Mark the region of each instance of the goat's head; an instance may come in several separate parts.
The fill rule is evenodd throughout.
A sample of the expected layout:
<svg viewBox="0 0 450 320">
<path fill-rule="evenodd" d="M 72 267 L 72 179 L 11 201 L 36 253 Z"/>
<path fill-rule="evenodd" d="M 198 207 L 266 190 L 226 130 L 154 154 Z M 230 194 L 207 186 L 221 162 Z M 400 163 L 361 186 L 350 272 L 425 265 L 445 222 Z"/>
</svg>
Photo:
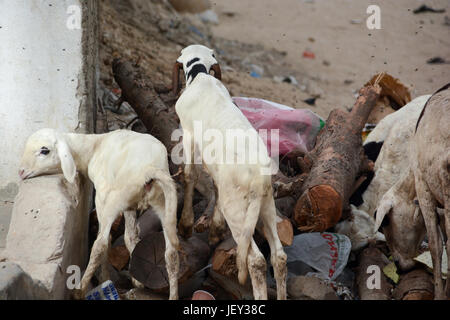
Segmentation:
<svg viewBox="0 0 450 320">
<path fill-rule="evenodd" d="M 396 188 L 391 188 L 382 198 L 379 203 L 376 213 L 376 218 L 375 231 L 381 226 L 394 261 L 398 263 L 399 267 L 404 271 L 410 270 L 415 264 L 413 258 L 417 256 L 419 252 L 419 248 L 426 234 L 426 230 L 423 218 L 419 206 L 414 202 L 414 188 L 408 197 L 407 192 L 396 192 Z"/>
<path fill-rule="evenodd" d="M 174 94 L 178 94 L 180 87 L 179 75 L 180 69 L 184 70 L 186 81 L 186 88 L 191 83 L 199 72 L 209 73 L 212 69 L 214 72 L 214 76 L 221 81 L 221 72 L 220 67 L 214 55 L 214 50 L 208 48 L 202 45 L 190 45 L 182 50 L 180 56 L 177 60 L 173 68 L 172 89 Z"/>
<path fill-rule="evenodd" d="M 63 136 L 53 129 L 41 129 L 30 136 L 26 143 L 19 171 L 20 178 L 24 180 L 33 177 L 42 175 L 53 174 L 62 172 L 67 180 L 71 183 L 74 181 L 76 172 L 76 167 L 68 145 Z"/>
</svg>

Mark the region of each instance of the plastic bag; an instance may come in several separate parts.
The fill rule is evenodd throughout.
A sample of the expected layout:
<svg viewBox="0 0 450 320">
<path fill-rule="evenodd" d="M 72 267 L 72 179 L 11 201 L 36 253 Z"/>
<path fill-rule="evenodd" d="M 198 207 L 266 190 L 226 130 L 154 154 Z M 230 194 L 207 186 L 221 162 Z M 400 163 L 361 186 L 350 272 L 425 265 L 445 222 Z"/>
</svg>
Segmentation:
<svg viewBox="0 0 450 320">
<path fill-rule="evenodd" d="M 263 129 L 268 129 L 266 146 L 271 157 L 275 157 L 281 155 L 288 155 L 294 152 L 306 153 L 311 150 L 314 146 L 317 135 L 325 123 L 318 115 L 308 109 L 296 109 L 280 104 L 262 99 L 239 97 L 233 97 L 232 99 L 256 130 Z M 279 129 L 279 141 L 273 141 L 271 139 L 270 129 Z M 274 143 L 279 143 L 278 154 L 272 154 L 271 145 Z"/>
<path fill-rule="evenodd" d="M 347 236 L 339 234 L 323 232 L 325 233 L 307 233 L 298 235 L 294 237 L 292 246 L 284 247 L 287 257 L 288 269 L 290 264 L 300 260 L 318 271 L 317 277 L 327 280 L 335 280 L 341 273 L 346 266 L 351 249 L 351 241 Z"/>
<path fill-rule="evenodd" d="M 119 295 L 112 281 L 108 280 L 95 288 L 88 292 L 86 296 L 86 300 L 120 300 Z"/>
</svg>

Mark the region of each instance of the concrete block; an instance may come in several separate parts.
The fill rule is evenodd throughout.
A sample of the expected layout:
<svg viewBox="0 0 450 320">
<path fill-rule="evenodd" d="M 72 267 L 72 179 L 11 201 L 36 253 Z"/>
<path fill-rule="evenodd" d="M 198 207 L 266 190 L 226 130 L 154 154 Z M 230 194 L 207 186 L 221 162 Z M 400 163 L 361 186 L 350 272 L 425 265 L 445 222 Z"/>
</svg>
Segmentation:
<svg viewBox="0 0 450 320">
<path fill-rule="evenodd" d="M 68 293 L 66 289 L 67 267 L 71 265 L 77 265 L 82 269 L 86 261 L 87 255 L 87 215 L 88 211 L 87 204 L 80 189 L 79 177 L 75 184 L 68 183 L 62 175 L 54 175 L 38 177 L 24 181 L 20 186 L 19 192 L 16 197 L 4 254 L 7 260 L 16 263 L 35 280 L 39 280 L 46 288 L 50 297 L 54 299 L 68 298 Z"/>
<path fill-rule="evenodd" d="M 23 270 L 20 266 L 12 262 L 0 262 L 0 300 L 27 300 L 48 298 L 48 292 L 40 281 L 35 281 L 26 273 Z"/>
</svg>

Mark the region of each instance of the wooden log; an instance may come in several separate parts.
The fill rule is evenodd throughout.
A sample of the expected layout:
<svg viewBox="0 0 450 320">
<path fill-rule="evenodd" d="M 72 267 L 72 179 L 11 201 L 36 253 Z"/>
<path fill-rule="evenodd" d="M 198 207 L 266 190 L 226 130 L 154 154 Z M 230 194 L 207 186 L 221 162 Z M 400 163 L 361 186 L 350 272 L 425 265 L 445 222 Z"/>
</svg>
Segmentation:
<svg viewBox="0 0 450 320">
<path fill-rule="evenodd" d="M 290 218 L 293 216 L 293 213 L 296 202 L 296 198 L 288 196 L 287 197 L 283 197 L 281 198 L 275 199 L 275 203 L 277 211 L 285 217 Z"/>
<path fill-rule="evenodd" d="M 148 132 L 154 136 L 164 144 L 168 150 L 169 154 L 173 147 L 179 141 L 171 141 L 172 132 L 179 127 L 179 120 L 174 109 L 174 104 L 176 97 L 171 97 L 171 103 L 165 103 L 162 99 L 159 93 L 164 91 L 159 88 L 157 92 L 150 78 L 137 66 L 127 61 L 123 61 L 119 59 L 115 59 L 112 64 L 113 72 L 115 80 L 122 90 L 122 98 L 130 104 L 146 127 Z"/>
<path fill-rule="evenodd" d="M 283 246 L 288 246 L 292 245 L 293 241 L 293 227 L 291 222 L 289 219 L 281 217 L 282 216 L 277 216 L 277 230 L 279 238 Z"/>
<path fill-rule="evenodd" d="M 426 271 L 422 269 L 416 269 L 406 274 L 401 276 L 400 281 L 398 285 L 395 289 L 393 293 L 393 297 L 398 300 L 433 300 L 434 296 L 434 292 L 433 279 L 431 275 Z"/>
<path fill-rule="evenodd" d="M 238 270 L 236 264 L 236 254 L 237 246 L 232 237 L 230 237 L 219 244 L 216 249 L 211 259 L 212 266 L 209 272 L 210 277 L 223 289 L 231 295 L 233 299 L 240 300 L 246 300 L 253 299 L 252 287 L 251 284 L 250 277 L 247 278 L 247 282 L 243 285 L 239 284 L 238 277 Z"/>
<path fill-rule="evenodd" d="M 253 293 L 251 284 L 248 279 L 246 285 L 240 285 L 238 281 L 227 277 L 222 275 L 210 269 L 209 273 L 210 277 L 223 289 L 229 294 L 231 295 L 232 299 L 237 300 L 253 300 Z"/>
<path fill-rule="evenodd" d="M 283 246 L 288 246 L 292 245 L 293 239 L 293 227 L 291 221 L 285 217 L 278 213 L 277 214 L 276 219 L 278 236 Z M 266 235 L 265 234 L 263 230 L 263 236 L 267 239 Z"/>
<path fill-rule="evenodd" d="M 361 300 L 390 300 L 392 286 L 388 281 L 383 272 L 383 268 L 388 264 L 388 260 L 379 249 L 372 247 L 368 247 L 361 252 L 359 257 L 356 279 L 359 295 Z M 379 279 L 379 288 L 377 288 L 377 282 Z M 372 270 L 368 270 L 370 266 Z"/>
<path fill-rule="evenodd" d="M 156 232 L 148 235 L 137 244 L 131 256 L 130 269 L 130 274 L 137 280 L 143 284 L 148 288 L 160 292 L 165 292 L 169 289 L 168 277 L 166 269 L 165 256 L 165 240 L 162 232 Z M 195 273 L 207 265 L 210 254 L 210 250 L 208 245 L 194 235 L 187 240 L 180 238 L 180 246 L 179 255 L 180 265 L 178 279 L 179 284 L 186 282 Z"/>
<path fill-rule="evenodd" d="M 128 250 L 125 245 L 121 245 L 110 248 L 108 252 L 108 260 L 111 264 L 116 270 L 121 271 L 128 263 L 130 256 Z"/>
<path fill-rule="evenodd" d="M 284 197 L 288 196 L 292 196 L 296 198 L 301 194 L 301 189 L 308 174 L 303 174 L 293 177 L 286 177 L 280 170 L 276 175 L 272 176 L 272 184 L 274 192 L 274 197 L 275 199 Z"/>
<path fill-rule="evenodd" d="M 306 155 L 300 162 L 303 169 L 309 173 L 302 186 L 302 194 L 295 205 L 294 220 L 299 230 L 304 231 L 324 231 L 337 223 L 341 217 L 343 209 L 348 206 L 348 202 L 355 184 L 356 179 L 361 173 L 370 169 L 369 161 L 363 152 L 361 133 L 368 117 L 379 96 L 381 89 L 378 85 L 363 87 L 351 113 L 338 109 L 331 111 L 325 126 L 318 135 L 314 149 Z"/>
<path fill-rule="evenodd" d="M 237 281 L 238 270 L 236 264 L 236 254 L 237 246 L 233 238 L 228 238 L 219 244 L 215 250 L 212 259 L 212 270 L 218 273 L 231 279 L 235 279 Z"/>
</svg>

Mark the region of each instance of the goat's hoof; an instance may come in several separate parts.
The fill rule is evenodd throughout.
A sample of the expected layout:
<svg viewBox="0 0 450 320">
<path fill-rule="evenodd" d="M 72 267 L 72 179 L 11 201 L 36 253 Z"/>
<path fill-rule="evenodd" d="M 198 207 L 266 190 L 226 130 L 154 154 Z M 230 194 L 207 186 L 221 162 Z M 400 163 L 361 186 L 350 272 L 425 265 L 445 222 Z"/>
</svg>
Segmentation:
<svg viewBox="0 0 450 320">
<path fill-rule="evenodd" d="M 169 300 L 178 300 L 178 294 L 174 294 L 169 296 Z"/>
</svg>

